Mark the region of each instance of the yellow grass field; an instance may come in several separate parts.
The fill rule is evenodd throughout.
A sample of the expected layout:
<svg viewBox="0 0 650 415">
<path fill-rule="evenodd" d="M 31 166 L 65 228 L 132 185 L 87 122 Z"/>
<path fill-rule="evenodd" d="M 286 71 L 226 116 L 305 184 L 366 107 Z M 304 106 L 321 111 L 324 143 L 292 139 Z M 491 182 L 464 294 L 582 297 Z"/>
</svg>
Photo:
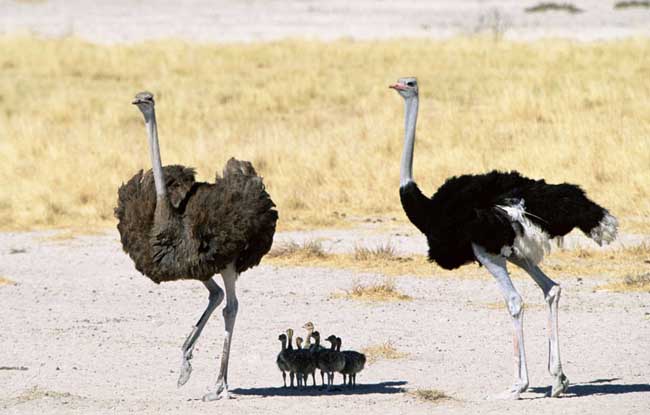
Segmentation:
<svg viewBox="0 0 650 415">
<path fill-rule="evenodd" d="M 163 163 L 196 166 L 201 180 L 211 180 L 231 156 L 253 161 L 280 210 L 281 229 L 344 225 L 349 219 L 366 215 L 394 215 L 403 220 L 397 190 L 403 126 L 402 99 L 386 86 L 400 76 L 418 75 L 421 87 L 421 103 L 414 172 L 421 187 L 431 194 L 448 176 L 499 169 L 516 169 L 527 175 L 553 182 L 569 181 L 582 185 L 591 197 L 620 217 L 624 230 L 648 229 L 650 202 L 650 43 L 643 39 L 587 44 L 553 40 L 524 43 L 465 37 L 446 41 L 411 40 L 372 42 L 339 41 L 330 43 L 307 41 L 218 45 L 190 44 L 172 40 L 126 46 L 97 46 L 73 39 L 53 40 L 3 37 L 0 46 L 0 230 L 68 227 L 85 229 L 112 226 L 117 187 L 140 169 L 150 167 L 142 115 L 129 103 L 135 93 L 146 88 L 156 94 Z"/>
</svg>

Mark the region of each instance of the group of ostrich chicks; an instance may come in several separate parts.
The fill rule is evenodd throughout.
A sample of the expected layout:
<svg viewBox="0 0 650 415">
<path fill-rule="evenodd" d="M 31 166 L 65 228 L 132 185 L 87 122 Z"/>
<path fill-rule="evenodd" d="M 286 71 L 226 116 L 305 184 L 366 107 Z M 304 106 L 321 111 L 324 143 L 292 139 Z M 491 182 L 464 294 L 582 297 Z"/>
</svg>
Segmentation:
<svg viewBox="0 0 650 415">
<path fill-rule="evenodd" d="M 330 343 L 330 349 L 321 346 L 319 332 L 315 330 L 312 322 L 308 322 L 302 327 L 308 332 L 304 343 L 301 337 L 296 337 L 296 349 L 292 346 L 293 329 L 289 328 L 286 332 L 279 335 L 278 339 L 282 345 L 281 350 L 277 356 L 276 363 L 282 373 L 284 385 L 287 388 L 286 371 L 290 376 L 290 386 L 294 388 L 294 375 L 298 387 L 307 386 L 308 377 L 311 373 L 314 388 L 316 384 L 315 369 L 320 369 L 322 386 L 325 386 L 325 374 L 327 374 L 327 389 L 331 390 L 334 379 L 334 373 L 339 371 L 343 376 L 343 384 L 352 387 L 356 386 L 356 374 L 363 370 L 367 359 L 364 354 L 350 350 L 340 351 L 342 339 L 332 334 L 324 340 Z"/>
</svg>

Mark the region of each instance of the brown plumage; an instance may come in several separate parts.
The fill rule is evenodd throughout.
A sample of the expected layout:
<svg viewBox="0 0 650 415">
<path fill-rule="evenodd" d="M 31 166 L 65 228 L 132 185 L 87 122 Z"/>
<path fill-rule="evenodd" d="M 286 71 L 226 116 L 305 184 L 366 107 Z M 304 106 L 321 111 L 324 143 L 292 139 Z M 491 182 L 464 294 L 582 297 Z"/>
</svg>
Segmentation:
<svg viewBox="0 0 650 415">
<path fill-rule="evenodd" d="M 155 221 L 156 195 L 152 171 L 139 172 L 118 190 L 118 205 L 115 211 L 123 248 L 133 260 L 137 269 L 156 283 L 181 279 L 195 279 L 205 281 L 232 262 L 236 261 L 236 271 L 240 273 L 258 264 L 271 247 L 278 215 L 262 181 L 250 163 L 231 158 L 224 169 L 222 179 L 218 175 L 214 184 L 194 181 L 194 169 L 176 165 L 164 166 L 163 173 L 168 190 L 169 200 L 163 212 L 164 223 Z"/>
<path fill-rule="evenodd" d="M 222 178 L 218 173 L 214 183 L 196 182 L 194 169 L 177 165 L 161 167 L 153 94 L 146 92 L 137 94 L 134 102 L 144 114 L 153 168 L 145 173 L 141 170 L 118 189 L 118 204 L 115 210 L 123 248 L 135 263 L 135 268 L 156 283 L 181 279 L 201 280 L 210 293 L 208 306 L 183 346 L 183 358 L 179 386 L 187 381 L 191 372 L 190 360 L 195 343 L 213 310 L 226 297 L 227 303 L 224 313 L 227 331 L 217 391 L 203 398 L 209 400 L 220 398 L 223 391 L 228 396 L 227 371 L 230 342 L 238 306 L 235 290 L 235 281 L 240 273 L 258 264 L 271 247 L 278 217 L 274 204 L 251 163 L 231 158 L 224 167 Z M 222 274 L 226 290 L 222 290 L 211 277 L 218 273 Z"/>
</svg>

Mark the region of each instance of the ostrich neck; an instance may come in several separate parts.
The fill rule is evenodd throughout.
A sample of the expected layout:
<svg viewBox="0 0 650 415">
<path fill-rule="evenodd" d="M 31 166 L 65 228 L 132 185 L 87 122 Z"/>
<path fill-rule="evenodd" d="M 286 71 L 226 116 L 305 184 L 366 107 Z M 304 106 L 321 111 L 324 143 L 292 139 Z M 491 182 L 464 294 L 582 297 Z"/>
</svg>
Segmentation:
<svg viewBox="0 0 650 415">
<path fill-rule="evenodd" d="M 149 119 L 147 119 L 146 124 L 149 141 L 150 152 L 156 192 L 158 201 L 166 197 L 166 188 L 163 173 L 160 152 L 157 130 L 157 126 L 155 114 L 153 111 Z"/>
<path fill-rule="evenodd" d="M 288 348 L 289 350 L 293 350 L 292 339 L 292 334 L 289 334 L 288 337 Z"/>
<path fill-rule="evenodd" d="M 417 185 L 413 180 L 412 171 L 415 136 L 416 125 L 418 112 L 418 96 L 405 99 L 405 131 L 404 146 L 401 163 L 400 176 L 400 198 L 403 208 L 409 219 L 419 230 L 426 234 L 429 229 L 431 218 L 431 201 L 427 197 L 423 195 Z"/>
<path fill-rule="evenodd" d="M 307 336 L 304 344 L 304 348 L 309 349 L 311 345 L 311 339 L 313 330 L 309 329 L 311 330 L 307 330 Z"/>
<path fill-rule="evenodd" d="M 284 340 L 281 342 L 282 346 L 282 352 L 285 352 L 286 350 L 286 340 Z"/>
<path fill-rule="evenodd" d="M 413 182 L 412 169 L 416 127 L 418 111 L 418 96 L 405 99 L 405 130 L 404 147 L 402 155 L 400 170 L 400 186 L 404 186 L 410 182 Z"/>
</svg>

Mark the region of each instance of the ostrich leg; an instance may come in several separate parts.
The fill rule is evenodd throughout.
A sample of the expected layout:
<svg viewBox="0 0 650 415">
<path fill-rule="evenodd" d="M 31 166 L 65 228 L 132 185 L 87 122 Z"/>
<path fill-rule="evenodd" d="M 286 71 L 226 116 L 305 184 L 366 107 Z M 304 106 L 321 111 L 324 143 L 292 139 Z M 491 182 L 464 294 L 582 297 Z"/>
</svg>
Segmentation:
<svg viewBox="0 0 650 415">
<path fill-rule="evenodd" d="M 192 367 L 190 362 L 195 343 L 200 336 L 203 329 L 215 308 L 221 303 L 224 297 L 224 291 L 215 283 L 213 279 L 204 282 L 204 284 L 209 291 L 209 301 L 207 306 L 197 323 L 193 328 L 183 344 L 182 349 L 183 354 L 181 368 L 179 378 L 177 384 L 179 388 L 186 383 L 190 377 L 192 371 Z"/>
<path fill-rule="evenodd" d="M 502 395 L 500 397 L 508 399 L 519 399 L 520 393 L 526 390 L 529 385 L 524 346 L 523 327 L 523 301 L 513 285 L 508 273 L 506 263 L 506 259 L 502 256 L 489 253 L 482 247 L 476 244 L 472 244 L 473 251 L 478 261 L 494 276 L 498 283 L 503 295 L 510 313 L 512 317 L 515 331 L 513 340 L 515 352 L 515 381 L 512 387 Z"/>
<path fill-rule="evenodd" d="M 568 379 L 563 372 L 561 363 L 559 347 L 558 320 L 558 305 L 561 291 L 561 287 L 547 276 L 543 272 L 540 268 L 532 264 L 524 258 L 512 258 L 511 262 L 525 270 L 529 274 L 542 290 L 548 307 L 548 319 L 547 323 L 548 339 L 548 371 L 554 379 L 551 392 L 551 397 L 557 397 L 567 390 L 569 383 Z"/>
<path fill-rule="evenodd" d="M 228 390 L 228 368 L 230 349 L 233 331 L 238 309 L 238 301 L 236 295 L 236 282 L 238 275 L 235 269 L 235 264 L 231 263 L 221 272 L 224 282 L 226 297 L 226 306 L 223 311 L 225 326 L 225 336 L 222 356 L 220 370 L 214 391 L 204 395 L 203 400 L 210 401 L 220 399 L 223 397 L 230 399 L 231 396 Z"/>
</svg>

